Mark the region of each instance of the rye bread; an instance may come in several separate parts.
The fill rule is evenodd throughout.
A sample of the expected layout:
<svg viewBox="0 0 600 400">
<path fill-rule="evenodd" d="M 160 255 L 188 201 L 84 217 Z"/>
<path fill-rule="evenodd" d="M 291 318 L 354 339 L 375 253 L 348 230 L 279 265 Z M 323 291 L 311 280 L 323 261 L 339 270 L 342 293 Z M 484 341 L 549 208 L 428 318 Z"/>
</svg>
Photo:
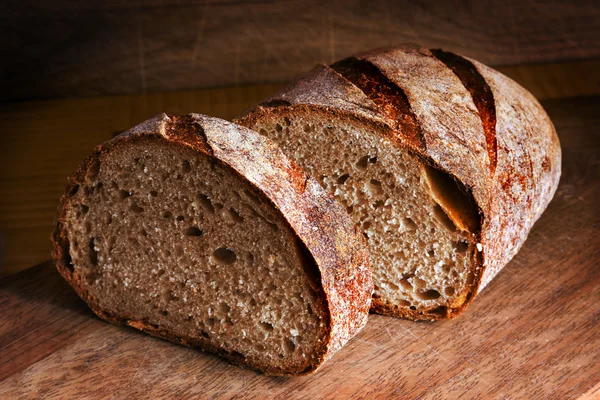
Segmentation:
<svg viewBox="0 0 600 400">
<path fill-rule="evenodd" d="M 162 114 L 139 125 L 99 146 L 72 177 L 58 208 L 56 229 L 52 236 L 54 261 L 59 272 L 98 316 L 116 325 L 127 325 L 173 342 L 217 353 L 234 363 L 277 375 L 312 373 L 366 324 L 372 293 L 372 281 L 365 244 L 345 212 L 316 182 L 285 157 L 274 143 L 248 129 L 225 121 L 196 114 L 173 116 Z"/>
</svg>

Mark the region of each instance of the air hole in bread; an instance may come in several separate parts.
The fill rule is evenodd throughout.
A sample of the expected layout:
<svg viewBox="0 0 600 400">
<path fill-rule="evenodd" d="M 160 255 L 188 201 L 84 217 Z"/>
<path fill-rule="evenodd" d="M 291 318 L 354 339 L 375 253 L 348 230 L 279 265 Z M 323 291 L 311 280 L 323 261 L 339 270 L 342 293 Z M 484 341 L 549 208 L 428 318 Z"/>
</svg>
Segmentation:
<svg viewBox="0 0 600 400">
<path fill-rule="evenodd" d="M 382 185 L 381 182 L 375 179 L 371 179 L 369 182 L 369 188 L 372 194 L 375 195 L 379 195 L 383 193 Z"/>
<path fill-rule="evenodd" d="M 89 257 L 91 265 L 96 266 L 98 265 L 98 252 L 99 250 L 96 244 L 96 240 L 95 238 L 91 238 L 89 242 Z"/>
<path fill-rule="evenodd" d="M 277 124 L 276 126 L 276 130 L 279 132 L 280 132 L 284 129 L 283 128 L 281 124 Z"/>
<path fill-rule="evenodd" d="M 182 163 L 182 168 L 184 173 L 188 173 L 192 170 L 190 162 L 188 160 L 184 160 Z"/>
<path fill-rule="evenodd" d="M 221 302 L 219 305 L 219 311 L 224 314 L 228 314 L 231 310 L 231 308 L 227 303 Z"/>
<path fill-rule="evenodd" d="M 130 210 L 138 214 L 144 212 L 144 209 L 137 204 L 136 202 L 132 202 L 130 206 Z"/>
<path fill-rule="evenodd" d="M 100 171 L 100 166 L 101 164 L 99 159 L 95 158 L 92 162 L 88 169 L 86 173 L 86 179 L 88 182 L 92 182 L 96 181 Z"/>
<path fill-rule="evenodd" d="M 243 218 L 239 213 L 239 212 L 232 208 L 231 207 L 228 211 L 228 214 L 232 221 L 236 222 L 237 223 L 241 223 L 245 220 Z"/>
<path fill-rule="evenodd" d="M 180 215 L 176 217 L 176 220 L 179 222 L 181 222 L 185 220 L 185 217 L 181 215 Z"/>
<path fill-rule="evenodd" d="M 429 314 L 436 315 L 446 316 L 448 312 L 448 308 L 445 306 L 438 306 L 438 307 L 425 311 Z"/>
<path fill-rule="evenodd" d="M 411 302 L 407 300 L 402 299 L 398 301 L 398 305 L 403 307 L 407 307 L 411 306 Z"/>
<path fill-rule="evenodd" d="M 420 289 L 425 287 L 426 286 L 426 282 L 422 279 L 418 277 L 415 277 L 411 278 L 413 283 L 416 288 Z"/>
<path fill-rule="evenodd" d="M 265 322 L 261 322 L 260 325 L 261 329 L 262 329 L 267 332 L 272 332 L 274 329 L 273 325 L 271 323 Z"/>
<path fill-rule="evenodd" d="M 296 350 L 296 346 L 294 342 L 292 340 L 288 339 L 287 338 L 284 342 L 284 348 L 287 353 L 292 353 Z"/>
<path fill-rule="evenodd" d="M 203 232 L 197 227 L 190 227 L 185 230 L 185 236 L 194 237 L 198 237 L 202 236 Z"/>
<path fill-rule="evenodd" d="M 164 211 L 162 215 L 163 217 L 163 218 L 167 219 L 171 219 L 173 216 L 172 212 L 170 211 L 165 211 L 165 213 Z"/>
<path fill-rule="evenodd" d="M 152 197 L 156 197 L 158 196 L 158 192 L 154 190 L 153 190 L 149 192 L 150 196 Z"/>
<path fill-rule="evenodd" d="M 85 205 L 86 204 L 81 204 L 81 209 L 83 214 L 87 214 L 89 211 L 89 206 Z"/>
<path fill-rule="evenodd" d="M 365 171 L 367 168 L 369 161 L 370 156 L 366 155 L 362 157 L 356 162 L 355 167 L 360 171 Z"/>
<path fill-rule="evenodd" d="M 235 252 L 232 250 L 224 247 L 220 247 L 214 251 L 213 256 L 216 262 L 223 265 L 228 265 L 233 264 L 236 260 L 237 257 Z"/>
<path fill-rule="evenodd" d="M 207 195 L 203 194 L 198 194 L 197 198 L 201 206 L 204 210 L 205 211 L 209 213 L 214 213 L 215 209 L 210 199 Z"/>
<path fill-rule="evenodd" d="M 131 196 L 132 194 L 133 193 L 128 190 L 120 190 L 119 195 L 120 199 L 124 200 L 125 199 Z"/>
<path fill-rule="evenodd" d="M 412 218 L 408 217 L 406 217 L 402 219 L 402 224 L 405 230 L 409 232 L 413 232 L 416 231 L 417 227 L 417 225 Z"/>
<path fill-rule="evenodd" d="M 399 282 L 402 288 L 407 291 L 412 290 L 413 290 L 413 287 L 411 283 L 406 279 L 401 279 Z"/>
<path fill-rule="evenodd" d="M 431 289 L 430 290 L 422 291 L 418 291 L 417 293 L 417 297 L 422 300 L 434 300 L 438 299 L 441 295 L 440 294 L 437 290 Z"/>
<path fill-rule="evenodd" d="M 73 272 L 74 268 L 70 252 L 70 243 L 68 239 L 69 238 L 62 238 L 60 242 L 60 244 L 61 264 L 67 268 L 70 272 Z"/>
<path fill-rule="evenodd" d="M 278 225 L 267 220 L 267 222 L 272 231 L 277 232 L 279 229 Z"/>
<path fill-rule="evenodd" d="M 78 184 L 73 184 L 75 185 L 72 185 L 68 193 L 68 196 L 72 197 L 73 196 L 77 193 L 80 187 Z"/>
<path fill-rule="evenodd" d="M 467 252 L 468 248 L 468 242 L 464 241 L 456 241 L 458 242 L 454 242 L 454 247 L 457 253 L 462 254 Z"/>
<path fill-rule="evenodd" d="M 455 292 L 455 291 L 454 287 L 450 286 L 446 286 L 444 290 L 444 294 L 448 296 L 453 296 Z"/>
<path fill-rule="evenodd" d="M 341 185 L 342 185 L 349 179 L 350 175 L 348 174 L 344 174 L 337 179 L 337 183 Z"/>
</svg>

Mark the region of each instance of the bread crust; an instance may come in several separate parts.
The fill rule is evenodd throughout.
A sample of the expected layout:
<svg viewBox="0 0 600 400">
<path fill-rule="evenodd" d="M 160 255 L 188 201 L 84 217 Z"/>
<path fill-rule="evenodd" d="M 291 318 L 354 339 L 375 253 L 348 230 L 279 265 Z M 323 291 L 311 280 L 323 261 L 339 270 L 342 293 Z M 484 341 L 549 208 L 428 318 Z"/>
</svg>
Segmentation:
<svg viewBox="0 0 600 400">
<path fill-rule="evenodd" d="M 363 328 L 367 321 L 373 287 L 368 255 L 364 239 L 356 230 L 344 210 L 311 178 L 304 174 L 300 167 L 286 158 L 278 147 L 268 139 L 246 128 L 221 120 L 197 114 L 174 116 L 161 114 L 136 126 L 113 139 L 97 147 L 92 155 L 85 160 L 70 181 L 58 207 L 56 228 L 52 235 L 53 249 L 52 254 L 59 272 L 98 316 L 116 325 L 127 325 L 173 342 L 217 353 L 235 364 L 260 370 L 271 375 L 301 374 L 313 372 Z M 325 344 L 315 362 L 305 371 L 287 370 L 267 365 L 251 365 L 239 354 L 226 352 L 199 338 L 177 337 L 160 327 L 114 315 L 108 310 L 100 309 L 96 300 L 88 292 L 85 281 L 75 273 L 70 263 L 69 246 L 66 229 L 66 213 L 70 198 L 84 182 L 88 171 L 115 147 L 149 137 L 153 137 L 190 148 L 223 163 L 258 190 L 280 213 L 310 257 L 308 261 L 314 265 L 319 282 L 315 283 L 323 294 L 328 314 L 324 321 L 328 326 Z"/>
<path fill-rule="evenodd" d="M 483 64 L 461 57 L 461 68 L 468 67 L 468 73 L 481 75 L 461 80 L 453 70 L 427 49 L 410 46 L 375 51 L 350 58 L 371 64 L 405 95 L 425 141 L 417 146 L 411 133 L 406 134 L 398 120 L 372 101 L 364 91 L 330 67 L 321 64 L 306 76 L 239 118 L 235 121 L 250 128 L 258 128 L 262 120 L 275 117 L 280 113 L 316 112 L 329 114 L 329 118 L 358 121 L 374 132 L 391 139 L 393 143 L 419 157 L 423 163 L 443 171 L 460 182 L 473 197 L 480 216 L 479 227 L 470 232 L 469 243 L 479 250 L 473 253 L 471 265 L 475 278 L 473 285 L 459 296 L 461 303 L 435 315 L 422 315 L 374 300 L 371 311 L 414 319 L 433 319 L 450 318 L 462 312 L 470 302 L 512 258 L 523 244 L 531 228 L 552 199 L 560 178 L 561 156 L 560 144 L 552 123 L 537 100 L 526 90 L 510 79 Z M 466 87 L 464 81 L 473 81 L 484 88 Z M 480 90 L 491 90 L 494 104 L 490 104 L 490 94 Z"/>
</svg>

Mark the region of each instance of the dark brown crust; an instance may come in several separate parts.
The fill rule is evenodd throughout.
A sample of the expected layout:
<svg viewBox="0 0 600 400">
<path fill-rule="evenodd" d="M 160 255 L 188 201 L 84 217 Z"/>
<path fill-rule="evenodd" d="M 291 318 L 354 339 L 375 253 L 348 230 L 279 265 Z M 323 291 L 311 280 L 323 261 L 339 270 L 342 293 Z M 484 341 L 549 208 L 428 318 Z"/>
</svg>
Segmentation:
<svg viewBox="0 0 600 400">
<path fill-rule="evenodd" d="M 460 56 L 450 52 L 446 52 L 440 49 L 431 49 L 433 55 L 451 69 L 470 93 L 482 121 L 483 127 L 486 137 L 487 149 L 490 162 L 490 173 L 494 175 L 497 163 L 496 115 L 494 97 L 491 89 L 483 77 L 472 63 L 468 60 Z"/>
<path fill-rule="evenodd" d="M 373 65 L 367 61 L 352 57 L 335 63 L 329 66 L 350 82 L 357 86 L 368 97 L 377 105 L 379 111 L 390 123 L 395 129 L 402 134 L 406 142 L 412 146 L 424 151 L 426 148 L 423 133 L 411 108 L 405 93 L 388 79 Z"/>
<path fill-rule="evenodd" d="M 357 234 L 345 211 L 311 178 L 305 175 L 297 165 L 286 158 L 275 144 L 263 137 L 245 128 L 217 119 L 195 114 L 183 116 L 169 116 L 162 114 L 137 126 L 96 148 L 93 154 L 85 160 L 68 185 L 58 207 L 57 226 L 52 236 L 53 246 L 53 256 L 58 270 L 97 315 L 114 324 L 132 326 L 153 335 L 178 343 L 217 353 L 236 364 L 262 370 L 268 374 L 278 375 L 308 373 L 314 371 L 361 329 L 366 323 L 373 288 L 368 255 L 362 235 Z M 69 199 L 84 181 L 87 171 L 113 148 L 147 137 L 155 137 L 170 143 L 182 145 L 214 158 L 238 173 L 241 178 L 247 180 L 279 210 L 314 261 L 327 308 L 328 337 L 324 339 L 326 344 L 313 365 L 305 371 L 284 370 L 268 366 L 251 365 L 238 354 L 229 353 L 211 346 L 201 339 L 177 337 L 159 327 L 152 326 L 142 321 L 132 321 L 123 316 L 113 316 L 109 310 L 103 310 L 96 306 L 98 302 L 88 294 L 85 281 L 79 278 L 70 264 L 69 245 L 66 230 L 66 213 Z"/>
<path fill-rule="evenodd" d="M 473 60 L 469 60 L 490 89 L 494 102 L 494 114 L 497 119 L 496 128 L 497 154 L 495 174 L 491 174 L 491 163 L 488 140 L 476 102 L 489 107 L 489 98 L 481 98 L 480 90 L 468 91 L 455 73 L 428 50 L 413 45 L 399 48 L 376 51 L 354 57 L 373 65 L 405 94 L 423 133 L 426 148 L 422 151 L 409 144 L 396 126 L 365 93 L 326 66 L 319 66 L 295 84 L 274 96 L 270 101 L 285 100 L 289 105 L 266 108 L 258 106 L 239 119 L 238 123 L 253 128 L 258 127 L 260 122 L 287 112 L 312 112 L 319 116 L 324 110 L 330 114 L 327 118 L 339 118 L 359 121 L 369 129 L 391 138 L 399 146 L 413 151 L 424 163 L 440 170 L 457 179 L 472 194 L 481 214 L 481 229 L 470 235 L 469 242 L 472 248 L 479 247 L 482 252 L 474 252 L 471 268 L 475 278 L 473 286 L 459 296 L 462 303 L 436 315 L 424 317 L 374 300 L 372 311 L 416 319 L 437 319 L 454 316 L 463 311 L 470 302 L 516 253 L 525 240 L 533 224 L 540 216 L 552 198 L 558 184 L 561 160 L 560 144 L 551 121 L 532 95 L 507 77 Z"/>
</svg>

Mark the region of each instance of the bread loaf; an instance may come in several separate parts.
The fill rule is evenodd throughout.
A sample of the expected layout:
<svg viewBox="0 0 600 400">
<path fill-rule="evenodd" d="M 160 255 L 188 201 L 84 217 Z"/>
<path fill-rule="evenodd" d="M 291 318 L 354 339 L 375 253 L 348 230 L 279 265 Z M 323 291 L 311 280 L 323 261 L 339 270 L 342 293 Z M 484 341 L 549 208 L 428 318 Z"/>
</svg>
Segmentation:
<svg viewBox="0 0 600 400">
<path fill-rule="evenodd" d="M 269 140 L 245 128 L 220 120 L 200 115 L 168 116 L 163 114 L 145 122 L 98 147 L 72 178 L 59 206 L 53 254 L 58 270 L 97 315 L 114 324 L 131 326 L 155 336 L 220 354 L 234 363 L 251 367 L 272 374 L 299 374 L 313 371 L 362 328 L 367 320 L 372 291 L 371 271 L 364 241 L 344 211 L 313 179 L 308 177 Z"/>
<path fill-rule="evenodd" d="M 275 140 L 284 151 L 342 203 L 369 242 L 375 287 L 372 310 L 379 313 L 414 319 L 450 318 L 460 313 L 518 251 L 555 192 L 560 177 L 561 155 L 559 142 L 550 119 L 533 96 L 509 78 L 478 62 L 449 52 L 406 46 L 351 57 L 328 66 L 320 65 L 305 77 L 250 111 L 237 122 Z"/>
</svg>

